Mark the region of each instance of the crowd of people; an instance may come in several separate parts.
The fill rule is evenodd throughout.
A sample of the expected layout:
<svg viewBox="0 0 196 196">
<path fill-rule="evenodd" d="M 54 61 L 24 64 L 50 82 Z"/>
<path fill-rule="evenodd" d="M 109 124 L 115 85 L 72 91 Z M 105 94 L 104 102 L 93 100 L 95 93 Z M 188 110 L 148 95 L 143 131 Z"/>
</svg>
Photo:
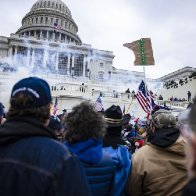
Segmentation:
<svg viewBox="0 0 196 196">
<path fill-rule="evenodd" d="M 137 196 L 144 195 L 148 196 L 183 195 L 196 195 L 196 112 L 196 103 L 194 103 L 186 110 L 181 113 L 177 119 L 170 111 L 155 107 L 152 111 L 146 118 L 134 117 L 129 114 L 123 114 L 119 105 L 112 105 L 103 112 L 97 112 L 93 103 L 85 101 L 73 107 L 69 113 L 65 108 L 60 115 L 51 115 L 52 99 L 49 85 L 45 80 L 35 77 L 29 77 L 18 81 L 12 88 L 10 99 L 10 106 L 6 114 L 2 103 L 0 106 L 0 195 L 5 196 L 21 196 L 25 195 L 40 196 L 44 195 L 51 196 L 75 195 L 88 196 L 86 195 L 105 196 Z"/>
</svg>

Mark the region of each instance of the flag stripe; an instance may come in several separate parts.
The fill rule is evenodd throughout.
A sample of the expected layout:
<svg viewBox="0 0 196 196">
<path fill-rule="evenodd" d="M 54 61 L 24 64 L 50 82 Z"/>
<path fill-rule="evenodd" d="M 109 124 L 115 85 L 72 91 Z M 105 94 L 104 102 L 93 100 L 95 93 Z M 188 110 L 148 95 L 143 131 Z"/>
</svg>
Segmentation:
<svg viewBox="0 0 196 196">
<path fill-rule="evenodd" d="M 146 87 L 144 82 L 143 79 L 138 88 L 138 92 L 136 93 L 136 97 L 139 103 L 143 109 L 146 113 L 150 113 L 153 109 L 154 106 L 158 106 L 156 103 L 155 102 L 155 96 L 154 98 L 153 93 L 152 91 L 148 91 L 147 87 Z M 167 107 L 159 106 L 161 109 L 164 109 L 169 110 L 169 108 Z"/>
<path fill-rule="evenodd" d="M 136 97 L 139 103 L 145 112 L 148 113 L 148 111 L 146 107 L 145 108 L 146 103 L 145 105 L 145 100 L 141 99 L 141 97 L 136 94 Z"/>
<path fill-rule="evenodd" d="M 148 91 L 147 87 L 145 87 L 145 84 L 143 80 L 142 81 L 139 86 L 138 91 L 136 94 L 136 97 L 139 103 L 145 112 L 147 113 L 151 112 L 152 108 L 152 97 Z"/>
<path fill-rule="evenodd" d="M 99 96 L 96 101 L 95 103 L 95 107 L 96 111 L 104 111 L 103 104 L 101 99 L 100 96 Z"/>
</svg>

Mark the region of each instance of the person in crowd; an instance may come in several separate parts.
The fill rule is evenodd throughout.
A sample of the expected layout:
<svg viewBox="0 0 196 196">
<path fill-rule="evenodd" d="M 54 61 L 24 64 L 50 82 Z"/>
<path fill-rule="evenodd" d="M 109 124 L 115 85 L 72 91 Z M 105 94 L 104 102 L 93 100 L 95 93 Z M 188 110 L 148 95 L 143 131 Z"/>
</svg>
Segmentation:
<svg viewBox="0 0 196 196">
<path fill-rule="evenodd" d="M 168 99 L 171 101 L 173 101 L 174 100 L 173 96 Z"/>
<path fill-rule="evenodd" d="M 111 155 L 115 163 L 115 178 L 114 195 L 117 196 L 123 196 L 125 193 L 125 184 L 130 170 L 131 164 L 130 160 L 131 158 L 131 154 L 128 149 L 127 143 L 121 138 L 122 124 L 122 112 L 120 106 L 116 105 L 112 105 L 112 106 L 105 110 L 104 119 L 105 117 L 106 125 L 106 133 L 104 137 L 103 144 L 103 149 Z"/>
<path fill-rule="evenodd" d="M 158 100 L 163 100 L 163 96 L 160 94 L 158 98 Z"/>
<path fill-rule="evenodd" d="M 0 195 L 13 196 L 24 196 L 28 195 L 35 196 L 56 195 L 60 196 L 69 195 L 91 195 L 90 191 L 84 171 L 78 159 L 70 153 L 64 145 L 57 141 L 54 133 L 47 128 L 49 122 L 51 107 L 51 103 L 52 99 L 49 85 L 45 80 L 35 77 L 28 77 L 17 82 L 13 87 L 11 92 L 10 105 L 7 115 L 7 119 L 5 123 L 0 126 Z"/>
<path fill-rule="evenodd" d="M 80 87 L 80 91 L 85 93 L 85 88 L 86 88 L 83 82 Z"/>
<path fill-rule="evenodd" d="M 188 163 L 188 167 L 189 181 L 185 187 L 183 191 L 183 196 L 195 196 L 196 194 L 196 102 L 194 102 L 190 108 L 183 112 L 183 115 L 181 115 L 181 118 L 183 118 L 183 122 L 184 122 L 182 129 L 183 133 L 186 133 L 185 136 L 187 139 L 187 148 L 186 152 Z"/>
<path fill-rule="evenodd" d="M 135 152 L 145 144 L 145 139 L 147 134 L 146 130 L 147 124 L 147 120 L 143 118 L 136 118 L 135 121 L 135 136 L 131 138 L 129 138 L 129 140 L 132 145 L 134 149 L 133 153 L 134 152 Z"/>
<path fill-rule="evenodd" d="M 128 100 L 130 97 L 130 92 L 129 88 L 124 92 L 128 94 Z"/>
<path fill-rule="evenodd" d="M 137 139 L 135 143 L 135 147 L 136 149 L 137 150 L 143 146 L 145 142 L 146 132 L 146 126 L 142 126 L 138 128 L 136 137 Z"/>
<path fill-rule="evenodd" d="M 64 138 L 64 127 L 63 127 L 61 122 L 59 118 L 56 116 L 52 116 L 51 115 L 50 120 L 48 127 L 49 128 L 53 131 L 59 140 L 60 141 L 62 142 Z"/>
<path fill-rule="evenodd" d="M 5 114 L 4 109 L 5 108 L 3 104 L 0 102 L 0 124 L 3 124 L 4 123 L 6 119 L 4 117 Z"/>
<path fill-rule="evenodd" d="M 61 110 L 63 111 L 63 115 L 66 117 L 67 117 L 67 113 L 68 114 L 66 109 Z"/>
<path fill-rule="evenodd" d="M 99 196 L 104 195 L 113 195 L 113 185 L 114 177 L 115 173 L 114 162 L 108 153 L 104 152 L 102 149 L 104 130 L 104 121 L 102 115 L 97 112 L 92 104 L 87 102 L 83 102 L 78 105 L 76 105 L 68 115 L 67 120 L 65 139 L 65 146 L 74 154 L 79 158 L 83 165 L 85 169 L 87 178 L 93 195 Z"/>
<path fill-rule="evenodd" d="M 187 92 L 188 98 L 189 103 L 191 100 L 191 92 L 189 91 Z"/>
<path fill-rule="evenodd" d="M 122 119 L 122 129 L 124 130 L 125 129 L 130 125 L 131 115 L 127 113 L 128 114 L 123 114 Z M 124 109 L 125 111 L 125 108 Z"/>
<path fill-rule="evenodd" d="M 116 96 L 116 91 L 114 90 L 113 89 L 112 96 L 113 97 L 115 98 Z"/>
<path fill-rule="evenodd" d="M 133 127 L 131 123 L 126 129 L 127 130 L 123 130 L 124 132 L 122 136 L 122 139 L 125 140 L 128 146 L 129 150 L 131 153 L 132 155 L 135 151 L 135 142 L 137 141 L 136 137 L 136 133 L 134 128 Z M 129 144 L 131 145 L 128 145 Z"/>
<path fill-rule="evenodd" d="M 65 127 L 66 123 L 67 116 L 68 114 L 66 109 L 63 109 L 62 112 L 64 113 L 59 114 L 58 117 L 60 120 L 62 125 Z"/>
<path fill-rule="evenodd" d="M 130 143 L 129 148 L 130 152 L 133 153 L 134 153 L 135 149 L 135 141 L 134 141 L 136 134 L 135 130 L 133 126 L 130 122 L 131 118 L 131 115 L 129 114 L 124 114 L 122 118 L 122 129 L 121 136 L 123 140 Z"/>
<path fill-rule="evenodd" d="M 151 132 L 148 136 L 148 144 L 144 146 L 136 152 L 132 158 L 132 168 L 128 179 L 126 185 L 126 189 L 127 195 L 132 195 L 137 196 L 142 195 L 151 196 L 180 195 L 183 188 L 187 182 L 187 173 L 185 155 L 185 142 L 184 138 L 180 135 L 180 131 L 176 127 L 176 120 L 174 116 L 170 112 L 166 110 L 160 109 L 154 113 L 151 117 Z"/>
<path fill-rule="evenodd" d="M 130 93 L 129 87 L 125 92 L 126 93 Z"/>
<path fill-rule="evenodd" d="M 132 99 L 135 99 L 135 91 L 133 90 L 131 94 Z"/>
</svg>

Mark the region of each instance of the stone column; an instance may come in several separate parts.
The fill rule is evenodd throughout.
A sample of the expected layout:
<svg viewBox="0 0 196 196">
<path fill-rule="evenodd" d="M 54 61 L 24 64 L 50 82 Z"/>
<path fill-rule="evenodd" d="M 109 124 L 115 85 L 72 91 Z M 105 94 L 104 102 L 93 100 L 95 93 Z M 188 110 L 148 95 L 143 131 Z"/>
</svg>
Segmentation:
<svg viewBox="0 0 196 196">
<path fill-rule="evenodd" d="M 46 38 L 48 41 L 49 37 L 49 31 L 47 31 Z"/>
<path fill-rule="evenodd" d="M 35 55 L 35 49 L 32 48 L 32 52 L 31 61 L 31 67 L 33 68 L 34 67 Z"/>
<path fill-rule="evenodd" d="M 34 37 L 37 38 L 36 31 L 35 29 L 34 32 Z"/>
<path fill-rule="evenodd" d="M 61 43 L 61 33 L 59 33 L 59 40 Z"/>
<path fill-rule="evenodd" d="M 40 39 L 43 39 L 43 33 L 41 29 L 40 32 Z"/>
<path fill-rule="evenodd" d="M 74 72 L 74 54 L 72 57 L 72 63 L 71 72 L 71 76 L 73 76 Z"/>
<path fill-rule="evenodd" d="M 58 74 L 58 63 L 59 53 L 57 51 L 56 56 L 55 68 L 57 72 Z"/>
<path fill-rule="evenodd" d="M 52 40 L 55 41 L 55 33 L 53 31 L 53 36 Z"/>
<path fill-rule="evenodd" d="M 86 57 L 84 55 L 83 64 L 83 77 L 85 77 L 85 75 L 86 69 L 85 71 L 86 65 L 85 67 L 86 63 Z"/>
<path fill-rule="evenodd" d="M 29 65 L 30 53 L 30 48 L 27 48 L 27 52 L 26 63 L 27 68 Z"/>
<path fill-rule="evenodd" d="M 13 47 L 12 45 L 11 47 L 9 47 L 8 53 L 8 57 L 12 57 L 12 53 Z"/>
<path fill-rule="evenodd" d="M 72 59 L 72 66 L 74 69 L 74 62 L 75 58 L 73 54 Z"/>
<path fill-rule="evenodd" d="M 68 61 L 67 70 L 67 74 L 68 76 L 71 72 L 70 71 L 70 56 L 72 55 L 68 54 Z"/>
<path fill-rule="evenodd" d="M 18 62 L 17 61 L 17 48 L 18 50 L 17 46 L 15 46 L 14 59 L 14 63 Z"/>
<path fill-rule="evenodd" d="M 8 57 L 11 58 L 12 63 L 13 61 L 13 57 L 12 53 L 13 49 L 13 46 L 12 46 L 10 47 L 9 48 L 8 53 Z"/>
<path fill-rule="evenodd" d="M 45 50 L 44 51 L 43 56 L 44 54 L 43 59 L 43 67 L 45 68 L 46 67 L 47 57 L 47 52 L 49 51 Z"/>
</svg>

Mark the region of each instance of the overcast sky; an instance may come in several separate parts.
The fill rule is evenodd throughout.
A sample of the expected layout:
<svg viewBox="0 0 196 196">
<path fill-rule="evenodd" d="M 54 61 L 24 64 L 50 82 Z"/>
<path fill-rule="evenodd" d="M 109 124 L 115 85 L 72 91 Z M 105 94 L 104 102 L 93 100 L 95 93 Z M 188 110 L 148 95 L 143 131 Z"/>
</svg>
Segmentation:
<svg viewBox="0 0 196 196">
<path fill-rule="evenodd" d="M 196 0 L 188 0 L 184 1 L 180 0 L 98 0 L 62 0 L 69 8 L 76 23 L 79 29 L 78 33 L 83 43 L 91 44 L 93 48 L 112 51 L 115 56 L 113 64 L 116 68 L 137 71 L 143 71 L 142 67 L 134 66 L 134 60 L 135 58 L 132 51 L 127 48 L 123 47 L 123 44 L 137 40 L 143 37 L 147 37 L 151 38 L 156 66 L 151 66 L 146 68 L 146 77 L 157 78 L 186 66 L 196 67 L 195 59 L 196 53 Z M 8 36 L 16 31 L 21 25 L 21 20 L 37 0 L 0 0 L 0 36 Z"/>
</svg>

